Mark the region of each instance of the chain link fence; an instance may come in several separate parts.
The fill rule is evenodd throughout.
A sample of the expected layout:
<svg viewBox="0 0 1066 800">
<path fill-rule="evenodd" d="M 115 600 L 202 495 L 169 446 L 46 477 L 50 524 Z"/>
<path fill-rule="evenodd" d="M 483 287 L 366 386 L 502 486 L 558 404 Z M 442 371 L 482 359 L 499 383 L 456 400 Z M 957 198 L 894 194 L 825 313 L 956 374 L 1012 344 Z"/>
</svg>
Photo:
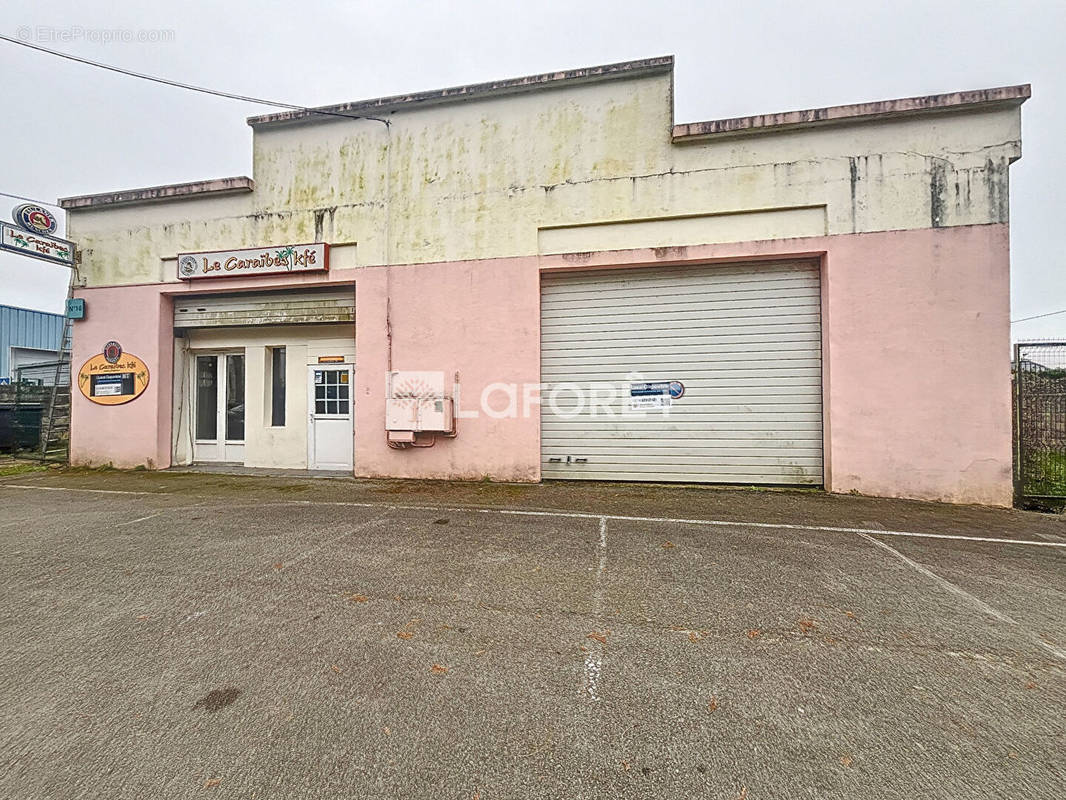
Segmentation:
<svg viewBox="0 0 1066 800">
<path fill-rule="evenodd" d="M 1020 343 L 1015 345 L 1012 368 L 1014 384 L 1015 490 L 1018 500 L 1066 500 L 1066 341 Z"/>
</svg>

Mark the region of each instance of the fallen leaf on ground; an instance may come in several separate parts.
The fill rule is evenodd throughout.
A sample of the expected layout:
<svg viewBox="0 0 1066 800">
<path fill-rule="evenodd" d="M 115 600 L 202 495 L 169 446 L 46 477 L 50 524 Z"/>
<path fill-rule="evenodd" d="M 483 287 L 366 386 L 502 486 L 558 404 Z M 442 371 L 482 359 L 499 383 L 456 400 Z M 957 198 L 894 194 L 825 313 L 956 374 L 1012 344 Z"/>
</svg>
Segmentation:
<svg viewBox="0 0 1066 800">
<path fill-rule="evenodd" d="M 602 644 L 606 644 L 607 640 L 607 633 L 592 632 L 587 635 L 587 638 L 595 640 Z"/>
<path fill-rule="evenodd" d="M 712 712 L 716 711 L 719 706 L 716 696 L 712 696 L 708 704 L 708 711 Z"/>
<path fill-rule="evenodd" d="M 746 632 L 749 639 L 754 639 L 761 635 L 761 629 L 750 629 Z"/>
<path fill-rule="evenodd" d="M 850 767 L 853 762 L 852 758 L 847 755 L 843 755 L 840 759 L 841 764 L 846 767 Z"/>
<path fill-rule="evenodd" d="M 360 594 L 352 594 L 347 598 L 353 602 L 362 603 L 368 602 L 368 597 L 364 595 Z"/>
<path fill-rule="evenodd" d="M 448 672 L 448 668 L 439 664 L 433 664 L 431 668 L 431 673 L 439 675 L 443 675 Z"/>
<path fill-rule="evenodd" d="M 401 631 L 396 634 L 398 638 L 405 640 L 412 638 L 414 634 L 408 631 Z"/>
<path fill-rule="evenodd" d="M 798 626 L 804 634 L 809 633 L 816 625 L 815 621 L 805 618 L 801 618 L 798 622 Z"/>
</svg>

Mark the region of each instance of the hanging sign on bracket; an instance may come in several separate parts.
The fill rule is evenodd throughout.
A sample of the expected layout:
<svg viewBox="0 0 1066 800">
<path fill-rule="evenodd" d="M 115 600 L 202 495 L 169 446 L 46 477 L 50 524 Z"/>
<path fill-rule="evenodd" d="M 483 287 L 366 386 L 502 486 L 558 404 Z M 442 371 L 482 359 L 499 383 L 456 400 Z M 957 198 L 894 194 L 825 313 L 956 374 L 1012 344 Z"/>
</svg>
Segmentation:
<svg viewBox="0 0 1066 800">
<path fill-rule="evenodd" d="M 75 259 L 75 247 L 73 242 L 34 232 L 0 221 L 0 250 L 9 251 L 68 266 L 73 266 Z"/>
</svg>

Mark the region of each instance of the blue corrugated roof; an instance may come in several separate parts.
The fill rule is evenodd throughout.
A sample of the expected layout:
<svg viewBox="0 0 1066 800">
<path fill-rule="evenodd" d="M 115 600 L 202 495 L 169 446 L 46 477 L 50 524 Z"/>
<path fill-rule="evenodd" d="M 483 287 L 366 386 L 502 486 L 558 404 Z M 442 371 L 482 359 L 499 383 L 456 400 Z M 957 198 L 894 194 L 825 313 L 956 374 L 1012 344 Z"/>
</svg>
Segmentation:
<svg viewBox="0 0 1066 800">
<path fill-rule="evenodd" d="M 59 345 L 62 332 L 63 319 L 62 315 L 3 305 L 0 305 L 0 377 L 13 377 L 9 371 L 10 366 L 9 362 L 11 347 L 19 347 L 55 351 Z"/>
</svg>

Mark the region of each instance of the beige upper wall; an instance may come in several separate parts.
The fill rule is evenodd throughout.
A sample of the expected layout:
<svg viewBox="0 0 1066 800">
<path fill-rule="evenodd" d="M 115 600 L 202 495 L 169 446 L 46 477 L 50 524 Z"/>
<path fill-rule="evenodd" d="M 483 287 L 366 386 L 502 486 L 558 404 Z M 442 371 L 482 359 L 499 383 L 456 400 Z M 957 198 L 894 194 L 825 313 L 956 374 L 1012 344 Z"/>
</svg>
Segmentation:
<svg viewBox="0 0 1066 800">
<path fill-rule="evenodd" d="M 173 256 L 179 252 L 316 241 L 356 243 L 354 264 L 415 263 L 671 244 L 688 244 L 991 223 L 1007 221 L 1007 165 L 1020 155 L 1020 109 L 1017 104 L 782 131 L 680 144 L 672 142 L 672 76 L 665 73 L 396 111 L 390 127 L 360 119 L 254 129 L 254 193 L 72 211 L 68 231 L 83 251 L 82 274 L 92 286 L 175 280 Z"/>
</svg>

